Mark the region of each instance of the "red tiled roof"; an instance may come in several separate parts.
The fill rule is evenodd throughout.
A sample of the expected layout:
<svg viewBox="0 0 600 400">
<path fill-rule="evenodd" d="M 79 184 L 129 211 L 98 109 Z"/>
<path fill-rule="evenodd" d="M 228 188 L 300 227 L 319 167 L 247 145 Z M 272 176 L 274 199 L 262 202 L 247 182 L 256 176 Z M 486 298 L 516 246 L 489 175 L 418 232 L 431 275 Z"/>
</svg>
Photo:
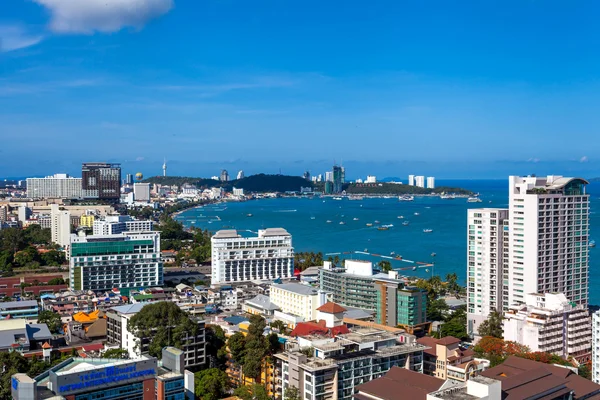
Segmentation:
<svg viewBox="0 0 600 400">
<path fill-rule="evenodd" d="M 359 394 L 353 397 L 360 400 L 374 397 L 383 400 L 393 400 L 403 398 L 414 400 L 426 400 L 427 394 L 439 390 L 444 383 L 444 380 L 410 370 L 394 366 L 382 377 L 360 385 L 356 388 Z M 362 394 L 370 395 L 368 397 Z"/>
<path fill-rule="evenodd" d="M 94 351 L 98 351 L 104 348 L 104 344 L 100 343 L 97 343 L 93 344 L 82 346 L 82 348 L 85 352 Z"/>
<path fill-rule="evenodd" d="M 47 342 L 46 342 L 42 345 L 42 349 L 50 349 L 53 347 Z"/>
<path fill-rule="evenodd" d="M 456 344 L 461 342 L 461 340 L 452 336 L 447 336 L 437 340 L 437 342 L 438 344 L 447 346 L 452 344 Z"/>
<path fill-rule="evenodd" d="M 342 313 L 348 310 L 339 305 L 333 302 L 328 302 L 316 309 L 319 311 L 326 313 L 334 314 L 337 313 Z"/>
<path fill-rule="evenodd" d="M 297 324 L 295 328 L 290 334 L 290 336 L 295 337 L 301 336 L 300 337 L 312 335 L 318 335 L 329 336 L 334 337 L 340 334 L 349 333 L 349 329 L 346 325 L 342 325 L 331 328 L 327 328 L 325 325 L 325 321 L 320 321 L 318 322 L 301 322 Z"/>
</svg>

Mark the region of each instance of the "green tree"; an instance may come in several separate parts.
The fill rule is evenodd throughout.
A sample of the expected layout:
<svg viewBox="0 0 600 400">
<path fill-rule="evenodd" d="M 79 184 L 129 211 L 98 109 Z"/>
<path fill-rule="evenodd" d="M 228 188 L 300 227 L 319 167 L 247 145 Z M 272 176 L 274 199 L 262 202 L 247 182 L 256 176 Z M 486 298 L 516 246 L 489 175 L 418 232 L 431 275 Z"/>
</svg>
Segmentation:
<svg viewBox="0 0 600 400">
<path fill-rule="evenodd" d="M 380 261 L 379 261 L 378 265 L 381 270 L 381 271 L 386 273 L 392 270 L 392 266 L 390 261 L 384 260 Z"/>
<path fill-rule="evenodd" d="M 66 281 L 62 278 L 54 278 L 48 281 L 48 285 L 62 285 L 66 283 Z"/>
<path fill-rule="evenodd" d="M 39 313 L 38 319 L 38 323 L 45 324 L 47 325 L 51 333 L 58 333 L 62 328 L 62 322 L 61 318 L 59 314 L 49 310 L 44 310 Z"/>
<path fill-rule="evenodd" d="M 149 349 L 149 354 L 160 359 L 162 355 L 162 349 L 167 346 L 172 346 L 180 348 L 185 345 L 188 337 L 197 336 L 198 324 L 186 313 L 179 308 L 175 303 L 169 302 L 156 302 L 145 306 L 128 321 L 128 329 L 137 337 L 150 338 Z"/>
<path fill-rule="evenodd" d="M 287 400 L 302 400 L 301 397 L 300 392 L 297 387 L 289 386 L 287 387 L 289 388 L 285 389 L 284 396 Z"/>
<path fill-rule="evenodd" d="M 195 395 L 202 400 L 217 400 L 222 398 L 230 388 L 230 384 L 226 373 L 217 368 L 209 368 L 211 369 L 206 369 L 199 372 L 195 373 Z"/>
<path fill-rule="evenodd" d="M 24 240 L 30 244 L 47 245 L 51 243 L 51 228 L 43 228 L 37 224 L 32 224 L 27 227 L 23 230 Z"/>
<path fill-rule="evenodd" d="M 234 335 L 230 336 L 227 342 L 227 346 L 229 349 L 232 357 L 235 362 L 241 365 L 243 365 L 244 356 L 246 343 L 246 339 L 244 335 L 240 332 L 236 332 Z"/>
<path fill-rule="evenodd" d="M 66 262 L 65 253 L 61 251 L 53 250 L 40 254 L 42 255 L 40 257 L 43 264 L 49 266 L 61 266 Z"/>
<path fill-rule="evenodd" d="M 490 336 L 498 338 L 503 338 L 503 330 L 502 315 L 498 312 L 494 310 L 489 314 L 487 319 L 481 323 L 478 329 L 478 333 L 480 337 Z"/>
<path fill-rule="evenodd" d="M 449 309 L 449 308 L 445 300 L 440 298 L 431 300 L 428 296 L 427 301 L 427 319 L 430 321 L 440 321 L 444 320 L 445 316 Z"/>
<path fill-rule="evenodd" d="M 244 400 L 271 400 L 264 386 L 259 384 L 255 384 L 251 386 L 241 386 L 235 389 L 234 395 Z"/>
<path fill-rule="evenodd" d="M 268 345 L 268 353 L 270 354 L 274 354 L 278 352 L 281 347 L 281 343 L 279 342 L 279 338 L 277 334 L 276 333 L 272 333 L 267 336 Z"/>
<path fill-rule="evenodd" d="M 14 260 L 12 251 L 6 250 L 2 250 L 4 251 L 0 251 L 0 271 L 5 273 L 5 275 L 8 274 L 12 273 L 13 265 Z"/>
<path fill-rule="evenodd" d="M 446 280 L 447 290 L 452 293 L 456 295 L 461 291 L 461 287 L 458 283 L 458 277 L 456 273 L 450 273 L 446 275 Z"/>
<path fill-rule="evenodd" d="M 285 334 L 287 333 L 288 329 L 287 325 L 282 321 L 280 320 L 274 320 L 274 321 L 270 323 L 271 328 L 276 329 L 280 332 L 280 333 Z"/>
<path fill-rule="evenodd" d="M 445 323 L 441 325 L 440 334 L 441 337 L 448 336 L 453 336 L 459 339 L 467 339 L 468 337 L 466 330 L 467 321 L 467 317 L 465 307 L 459 307 L 451 314 L 447 318 Z"/>
<path fill-rule="evenodd" d="M 29 364 L 26 358 L 18 352 L 13 351 L 11 352 L 0 352 L 0 399 L 8 399 L 12 398 L 11 391 L 11 375 L 18 373 L 27 373 L 29 370 Z"/>
<path fill-rule="evenodd" d="M 206 346 L 205 351 L 211 367 L 224 367 L 226 360 L 225 356 L 226 352 L 225 350 L 226 338 L 223 329 L 217 325 L 206 325 Z"/>
<path fill-rule="evenodd" d="M 36 262 L 39 257 L 38 251 L 32 246 L 30 246 L 18 252 L 14 256 L 15 263 L 19 264 L 22 267 L 26 266 L 31 263 Z"/>
<path fill-rule="evenodd" d="M 246 343 L 243 358 L 243 371 L 246 376 L 255 379 L 260 376 L 263 358 L 268 354 L 269 346 L 267 340 L 263 334 L 266 327 L 266 322 L 264 318 L 259 315 L 254 315 L 249 318 L 248 334 L 246 337 Z"/>
<path fill-rule="evenodd" d="M 592 378 L 592 376 L 589 365 L 585 364 L 581 364 L 578 368 L 578 375 L 586 379 L 591 380 Z"/>
<path fill-rule="evenodd" d="M 9 228 L 0 230 L 0 249 L 9 251 L 13 254 L 26 247 L 26 242 L 24 234 L 22 230 L 17 228 Z"/>
<path fill-rule="evenodd" d="M 106 351 L 102 354 L 102 358 L 115 359 L 127 359 L 129 358 L 129 354 L 127 350 L 120 348 L 113 348 L 115 349 L 110 349 Z"/>
</svg>

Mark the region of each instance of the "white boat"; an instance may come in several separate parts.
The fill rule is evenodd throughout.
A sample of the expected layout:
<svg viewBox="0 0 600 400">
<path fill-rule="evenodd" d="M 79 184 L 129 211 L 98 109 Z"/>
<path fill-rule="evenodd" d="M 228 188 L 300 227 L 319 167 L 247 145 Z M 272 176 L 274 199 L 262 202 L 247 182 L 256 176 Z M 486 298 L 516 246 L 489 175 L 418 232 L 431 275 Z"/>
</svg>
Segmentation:
<svg viewBox="0 0 600 400">
<path fill-rule="evenodd" d="M 592 248 L 596 247 L 596 243 L 595 240 L 590 240 L 588 245 L 591 249 Z"/>
<path fill-rule="evenodd" d="M 342 200 L 342 197 L 333 197 L 333 200 Z"/>
<path fill-rule="evenodd" d="M 414 201 L 414 196 L 408 195 L 402 195 L 404 196 L 399 196 L 398 200 L 401 201 Z"/>
<path fill-rule="evenodd" d="M 346 222 L 342 221 L 338 224 L 343 225 L 345 225 L 345 223 Z"/>
<path fill-rule="evenodd" d="M 409 225 L 410 222 L 409 221 L 405 221 L 401 224 L 405 226 Z"/>
<path fill-rule="evenodd" d="M 388 224 L 386 225 L 382 225 L 382 227 L 386 228 L 390 228 L 394 226 L 393 224 Z"/>
<path fill-rule="evenodd" d="M 478 197 L 469 197 L 467 200 L 468 203 L 479 203 L 483 201 Z"/>
<path fill-rule="evenodd" d="M 311 220 L 315 220 L 315 217 L 313 216 L 312 215 Z"/>
<path fill-rule="evenodd" d="M 355 218 L 357 217 L 353 218 L 354 221 L 358 221 L 359 219 L 360 218 Z"/>
<path fill-rule="evenodd" d="M 396 218 L 400 219 L 403 219 L 405 217 L 401 215 Z"/>
<path fill-rule="evenodd" d="M 349 200 L 362 200 L 365 198 L 362 196 L 357 196 L 353 195 L 348 197 Z"/>
<path fill-rule="evenodd" d="M 440 197 L 442 199 L 455 199 L 456 197 L 455 195 L 451 194 L 441 194 Z"/>
<path fill-rule="evenodd" d="M 374 225 L 371 223 L 366 223 L 366 226 L 370 227 Z"/>
<path fill-rule="evenodd" d="M 331 220 L 327 220 L 326 223 L 331 223 L 332 221 Z"/>
<path fill-rule="evenodd" d="M 430 233 L 434 231 L 431 229 L 423 229 L 424 234 L 425 233 Z"/>
<path fill-rule="evenodd" d="M 420 215 L 420 213 L 416 212 L 413 214 L 416 216 Z"/>
</svg>

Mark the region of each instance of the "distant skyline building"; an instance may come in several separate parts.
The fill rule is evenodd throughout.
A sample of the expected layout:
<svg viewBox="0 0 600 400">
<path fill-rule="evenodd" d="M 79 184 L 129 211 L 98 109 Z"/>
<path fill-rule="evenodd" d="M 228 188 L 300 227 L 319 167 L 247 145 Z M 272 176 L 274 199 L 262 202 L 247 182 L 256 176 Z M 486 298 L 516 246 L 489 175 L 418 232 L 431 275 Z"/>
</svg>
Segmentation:
<svg viewBox="0 0 600 400">
<path fill-rule="evenodd" d="M 128 185 L 133 185 L 133 175 L 129 173 L 127 174 L 126 175 L 125 184 Z"/>
<path fill-rule="evenodd" d="M 333 172 L 331 171 L 326 171 L 325 174 L 325 181 L 328 182 L 333 182 Z"/>
<path fill-rule="evenodd" d="M 411 186 L 415 186 L 415 175 L 409 175 L 408 178 L 408 185 Z"/>
<path fill-rule="evenodd" d="M 334 164 L 332 173 L 333 179 L 333 193 L 337 194 L 342 192 L 343 189 L 344 177 L 345 172 L 343 168 Z"/>
<path fill-rule="evenodd" d="M 135 183 L 133 186 L 134 200 L 137 202 L 149 202 L 150 200 L 150 184 L 148 183 Z"/>
<path fill-rule="evenodd" d="M 36 198 L 54 198 L 77 199 L 82 198 L 82 179 L 71 177 L 67 174 L 58 173 L 52 176 L 48 176 L 44 178 L 26 178 L 27 197 L 35 199 Z"/>
<path fill-rule="evenodd" d="M 166 177 L 167 175 L 167 164 L 166 159 L 165 157 L 162 167 L 163 173 L 163 177 Z"/>
<path fill-rule="evenodd" d="M 425 177 L 423 176 L 416 176 L 414 177 L 415 181 L 415 185 L 416 187 L 425 188 Z"/>
<path fill-rule="evenodd" d="M 309 171 L 305 171 L 303 174 L 303 178 L 310 181 L 311 179 L 311 175 Z"/>
<path fill-rule="evenodd" d="M 70 243 L 71 227 L 71 216 L 69 210 L 61 210 L 58 204 L 51 204 L 50 208 L 51 210 L 51 241 L 65 249 L 68 255 L 68 248 Z"/>
<path fill-rule="evenodd" d="M 226 169 L 223 169 L 221 172 L 219 179 L 221 182 L 225 182 L 229 181 L 229 175 Z"/>
<path fill-rule="evenodd" d="M 244 179 L 245 175 L 243 170 L 240 170 L 237 174 L 236 180 L 237 178 L 237 180 Z"/>
<path fill-rule="evenodd" d="M 116 201 L 120 200 L 121 178 L 121 169 L 120 164 L 110 163 L 82 163 L 82 187 L 83 197 L 87 198 L 103 200 Z"/>
<path fill-rule="evenodd" d="M 377 181 L 377 180 L 376 176 L 372 175 L 368 175 L 365 181 L 363 182 L 368 183 L 376 183 Z"/>
<path fill-rule="evenodd" d="M 283 228 L 269 228 L 258 231 L 258 236 L 252 237 L 243 237 L 235 230 L 220 230 L 211 238 L 212 256 L 212 277 L 211 284 L 242 282 L 257 280 L 272 280 L 278 278 L 293 278 L 293 263 L 294 251 L 292 245 L 292 236 Z"/>
<path fill-rule="evenodd" d="M 427 182 L 426 187 L 429 189 L 434 189 L 435 187 L 435 177 L 427 177 L 426 184 Z"/>
</svg>

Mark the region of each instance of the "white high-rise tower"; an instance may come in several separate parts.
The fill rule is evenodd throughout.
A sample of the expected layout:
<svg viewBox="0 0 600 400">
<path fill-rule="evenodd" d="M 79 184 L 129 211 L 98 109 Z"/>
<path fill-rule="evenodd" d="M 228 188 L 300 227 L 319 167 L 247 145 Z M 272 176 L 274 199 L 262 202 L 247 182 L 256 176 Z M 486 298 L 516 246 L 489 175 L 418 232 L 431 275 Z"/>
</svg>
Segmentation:
<svg viewBox="0 0 600 400">
<path fill-rule="evenodd" d="M 165 157 L 164 162 L 162 166 L 163 172 L 163 177 L 166 177 L 167 171 L 167 166 L 166 159 Z"/>
</svg>

